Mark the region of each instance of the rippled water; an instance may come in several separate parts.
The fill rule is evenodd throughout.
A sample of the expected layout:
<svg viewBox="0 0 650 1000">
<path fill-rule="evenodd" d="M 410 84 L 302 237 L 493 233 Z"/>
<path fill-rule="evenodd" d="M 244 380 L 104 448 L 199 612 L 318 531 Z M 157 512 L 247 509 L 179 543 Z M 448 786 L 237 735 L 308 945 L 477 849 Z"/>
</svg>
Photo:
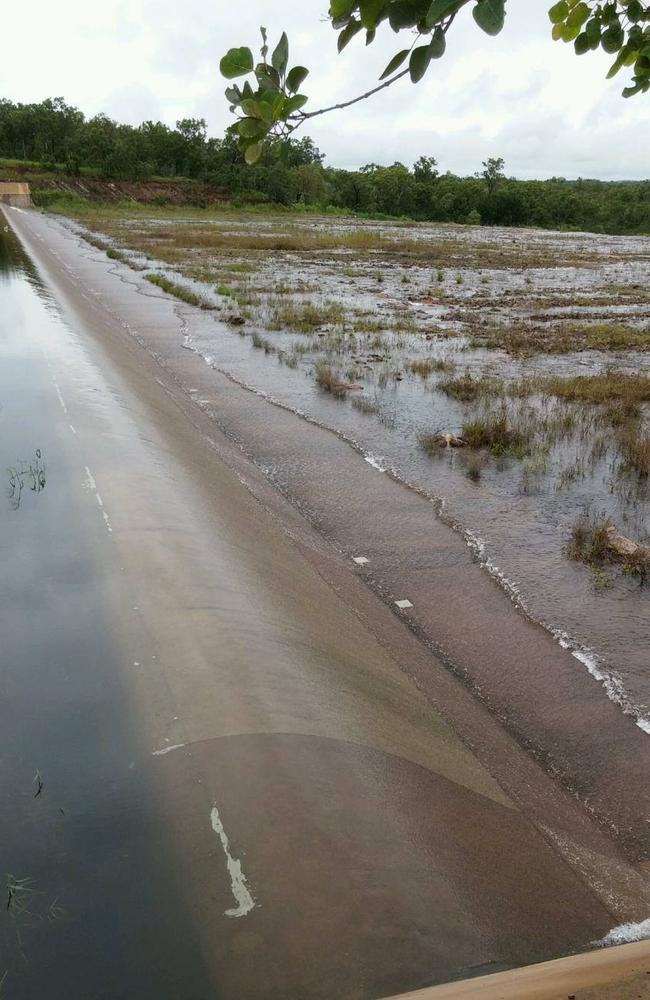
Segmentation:
<svg viewBox="0 0 650 1000">
<path fill-rule="evenodd" d="M 467 478 L 465 453 L 446 450 L 431 458 L 418 445 L 418 434 L 448 430 L 458 433 L 472 409 L 435 389 L 438 375 L 426 380 L 408 374 L 405 361 L 417 357 L 441 358 L 456 364 L 456 375 L 466 371 L 509 379 L 597 373 L 613 362 L 619 370 L 650 372 L 649 355 L 631 350 L 617 355 L 597 351 L 516 359 L 500 351 L 469 349 L 462 322 L 463 306 L 489 309 L 490 317 L 513 322 L 521 318 L 516 294 L 550 294 L 575 288 L 575 302 L 556 307 L 559 315 L 570 309 L 591 313 L 585 296 L 622 281 L 630 287 L 648 288 L 650 241 L 644 238 L 593 237 L 587 234 L 513 233 L 509 231 L 453 229 L 454 241 L 498 243 L 560 255 L 555 266 L 523 269 L 508 268 L 462 272 L 461 282 L 445 274 L 445 287 L 453 286 L 455 308 L 422 295 L 432 270 L 416 264 L 408 268 L 409 284 L 404 288 L 404 266 L 387 270 L 380 286 L 373 282 L 367 268 L 361 279 L 342 276 L 340 260 L 328 264 L 281 254 L 268 264 L 277 278 L 286 272 L 310 285 L 309 298 L 318 303 L 336 299 L 380 317 L 397 306 L 425 328 L 428 323 L 438 332 L 425 341 L 421 333 L 383 334 L 383 363 L 373 363 L 369 338 L 359 337 L 356 350 L 332 351 L 333 346 L 291 333 L 261 331 L 278 354 L 254 349 L 249 330 L 225 326 L 216 313 L 181 308 L 186 346 L 202 355 L 207 363 L 275 403 L 335 431 L 355 444 L 376 465 L 437 500 L 443 517 L 464 533 L 476 555 L 535 620 L 547 625 L 562 641 L 565 635 L 583 648 L 582 660 L 597 675 L 607 676 L 609 694 L 642 717 L 650 717 L 650 588 L 614 569 L 597 578 L 584 565 L 569 561 L 563 552 L 576 516 L 586 512 L 608 515 L 623 533 L 641 542 L 650 536 L 650 497 L 647 480 L 621 476 L 611 432 L 597 428 L 595 407 L 557 403 L 536 397 L 508 404 L 531 409 L 538 415 L 571 414 L 574 426 L 554 443 L 545 461 L 489 458 L 483 465 L 479 483 Z M 362 414 L 353 404 L 354 392 L 337 399 L 317 388 L 313 364 L 324 355 L 338 372 L 356 364 L 355 378 L 376 411 Z M 647 304 L 605 307 L 605 315 L 647 318 Z M 303 350 L 294 369 L 281 363 L 300 344 Z M 219 303 L 211 286 L 194 283 L 207 300 Z M 561 254 L 574 254 L 573 266 L 562 266 Z M 238 224 L 237 229 L 260 226 L 256 222 Z M 489 301 L 483 304 L 485 283 L 489 283 Z M 175 281 L 179 274 L 159 265 Z M 400 376 L 385 378 L 386 367 Z M 419 238 L 427 240 L 427 230 L 419 229 Z M 601 443 L 591 450 L 598 433 Z"/>
</svg>

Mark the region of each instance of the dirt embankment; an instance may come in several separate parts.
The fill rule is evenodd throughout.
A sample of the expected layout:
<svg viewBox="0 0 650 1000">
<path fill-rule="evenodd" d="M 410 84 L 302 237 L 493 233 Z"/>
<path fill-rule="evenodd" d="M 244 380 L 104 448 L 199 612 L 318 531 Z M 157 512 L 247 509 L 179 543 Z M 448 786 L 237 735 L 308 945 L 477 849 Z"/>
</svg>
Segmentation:
<svg viewBox="0 0 650 1000">
<path fill-rule="evenodd" d="M 29 183 L 34 203 L 46 206 L 59 194 L 70 195 L 98 202 L 117 202 L 130 200 L 155 205 L 185 205 L 201 207 L 230 200 L 231 195 L 227 190 L 189 179 L 151 179 L 135 180 L 111 179 L 98 176 L 76 176 L 69 174 L 3 166 L 0 162 L 0 181 Z"/>
</svg>

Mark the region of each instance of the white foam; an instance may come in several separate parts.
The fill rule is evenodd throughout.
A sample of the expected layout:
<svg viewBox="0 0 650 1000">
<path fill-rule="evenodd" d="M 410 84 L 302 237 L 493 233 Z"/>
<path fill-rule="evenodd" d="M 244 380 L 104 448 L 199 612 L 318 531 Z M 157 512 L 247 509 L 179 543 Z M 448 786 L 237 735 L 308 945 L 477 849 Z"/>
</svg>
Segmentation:
<svg viewBox="0 0 650 1000">
<path fill-rule="evenodd" d="M 585 666 L 592 677 L 602 685 L 608 698 L 622 709 L 623 713 L 633 718 L 636 724 L 641 730 L 650 735 L 650 720 L 642 716 L 627 694 L 620 676 L 614 670 L 606 670 L 595 652 L 573 640 L 566 632 L 546 622 L 538 620 L 529 609 L 517 585 L 504 574 L 502 570 L 486 556 L 486 542 L 476 534 L 454 522 L 452 528 L 461 531 L 468 546 L 476 557 L 480 565 L 502 588 L 508 595 L 513 603 L 532 620 L 537 622 L 553 636 L 561 648 L 569 651 L 573 657 Z"/>
<path fill-rule="evenodd" d="M 482 538 L 468 529 L 465 529 L 464 535 L 466 543 L 473 553 L 476 555 L 478 559 L 482 559 L 485 554 L 486 543 Z"/>
<path fill-rule="evenodd" d="M 529 608 L 517 584 L 507 576 L 496 564 L 486 557 L 486 541 L 460 524 L 457 520 L 449 518 L 444 522 L 464 537 L 466 543 L 476 557 L 479 564 L 501 587 L 509 597 L 513 605 L 551 634 L 563 649 L 569 650 L 588 670 L 591 675 L 602 684 L 608 698 L 618 705 L 625 714 L 633 718 L 637 726 L 650 735 L 650 720 L 640 716 L 638 709 L 629 698 L 618 675 L 612 671 L 606 671 L 599 666 L 599 659 L 594 652 L 571 638 L 562 630 L 538 618 Z M 295 414 L 307 422 L 331 432 L 354 448 L 370 466 L 383 473 L 388 473 L 400 482 L 431 501 L 437 508 L 437 513 L 441 516 L 447 504 L 446 498 L 433 497 L 418 485 L 408 480 L 392 466 L 383 465 L 385 459 L 364 451 L 361 444 L 343 432 L 312 417 L 299 408 L 291 405 L 252 385 L 213 363 L 212 367 L 236 384 L 282 409 Z"/>
<path fill-rule="evenodd" d="M 212 829 L 219 837 L 226 857 L 228 872 L 230 877 L 232 893 L 237 903 L 236 907 L 226 910 L 224 915 L 237 918 L 244 916 L 250 912 L 255 906 L 255 901 L 248 888 L 246 877 L 242 871 L 240 859 L 234 859 L 230 852 L 229 840 L 223 826 L 216 804 L 212 809 L 210 816 Z"/>
<path fill-rule="evenodd" d="M 382 460 L 375 456 L 370 453 L 364 455 L 364 460 L 374 468 L 381 472 L 387 472 L 386 467 L 381 464 Z"/>
<path fill-rule="evenodd" d="M 598 947 L 606 947 L 643 940 L 650 938 L 650 918 L 637 923 L 625 923 L 616 927 L 609 931 L 605 937 L 594 943 Z"/>
</svg>

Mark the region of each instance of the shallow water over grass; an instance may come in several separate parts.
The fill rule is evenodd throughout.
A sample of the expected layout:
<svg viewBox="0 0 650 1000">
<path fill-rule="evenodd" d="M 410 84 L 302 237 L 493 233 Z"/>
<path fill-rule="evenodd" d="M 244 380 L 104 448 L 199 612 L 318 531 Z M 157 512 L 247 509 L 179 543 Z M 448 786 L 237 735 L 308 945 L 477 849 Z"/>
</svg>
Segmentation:
<svg viewBox="0 0 650 1000">
<path fill-rule="evenodd" d="M 608 693 L 641 717 L 650 717 L 648 663 L 650 587 L 613 564 L 594 570 L 566 558 L 565 548 L 575 519 L 586 512 L 609 517 L 621 533 L 643 543 L 650 535 L 649 479 L 625 465 L 619 430 L 606 405 L 566 401 L 543 392 L 542 380 L 604 373 L 610 365 L 620 372 L 650 374 L 650 356 L 645 350 L 650 320 L 650 239 L 449 227 L 391 226 L 317 220 L 295 223 L 232 219 L 227 222 L 181 228 L 138 220 L 138 232 L 129 240 L 125 227 L 108 221 L 105 229 L 120 245 L 155 256 L 146 266 L 196 291 L 213 309 L 201 313 L 180 303 L 186 346 L 246 387 L 349 439 L 369 461 L 434 499 L 442 516 L 464 533 L 475 555 L 529 615 L 582 647 L 582 663 L 608 678 Z M 491 420 L 502 411 L 517 434 L 517 447 L 424 451 L 420 436 L 447 431 L 462 435 L 471 422 Z M 465 375 L 492 380 L 493 388 L 465 401 L 442 390 L 443 381 Z M 650 404 L 642 400 L 629 431 L 639 437 L 648 434 Z M 335 384 L 360 386 L 328 393 L 316 383 L 316 366 L 327 366 Z M 286 477 L 281 459 L 267 473 L 281 485 Z M 435 370 L 423 377 L 412 370 L 418 362 Z M 575 343 L 602 349 L 567 350 Z M 526 379 L 526 392 L 510 390 Z M 489 346 L 504 342 L 511 352 Z"/>
</svg>

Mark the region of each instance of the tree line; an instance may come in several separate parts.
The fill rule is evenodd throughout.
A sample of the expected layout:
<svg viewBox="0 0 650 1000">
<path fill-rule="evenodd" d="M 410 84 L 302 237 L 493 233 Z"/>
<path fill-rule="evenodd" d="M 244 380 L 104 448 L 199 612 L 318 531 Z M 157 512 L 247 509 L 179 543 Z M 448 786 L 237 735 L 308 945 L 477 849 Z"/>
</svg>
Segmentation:
<svg viewBox="0 0 650 1000">
<path fill-rule="evenodd" d="M 257 163 L 247 166 L 237 136 L 229 129 L 223 137 L 209 137 L 204 119 L 182 118 L 173 129 L 161 122 L 146 121 L 136 127 L 119 123 L 102 114 L 89 118 L 59 97 L 30 105 L 0 99 L 0 157 L 35 163 L 45 170 L 58 170 L 71 175 L 92 174 L 114 179 L 189 178 L 226 191 L 232 200 L 267 202 L 288 207 L 413 218 L 419 220 L 493 225 L 575 229 L 617 233 L 650 233 L 650 181 L 608 182 L 586 179 L 529 181 L 507 178 L 501 158 L 489 158 L 473 176 L 465 177 L 441 171 L 435 158 L 423 155 L 410 167 L 398 162 L 388 166 L 369 164 L 356 171 L 326 166 L 324 156 L 309 137 L 266 143 Z"/>
</svg>

